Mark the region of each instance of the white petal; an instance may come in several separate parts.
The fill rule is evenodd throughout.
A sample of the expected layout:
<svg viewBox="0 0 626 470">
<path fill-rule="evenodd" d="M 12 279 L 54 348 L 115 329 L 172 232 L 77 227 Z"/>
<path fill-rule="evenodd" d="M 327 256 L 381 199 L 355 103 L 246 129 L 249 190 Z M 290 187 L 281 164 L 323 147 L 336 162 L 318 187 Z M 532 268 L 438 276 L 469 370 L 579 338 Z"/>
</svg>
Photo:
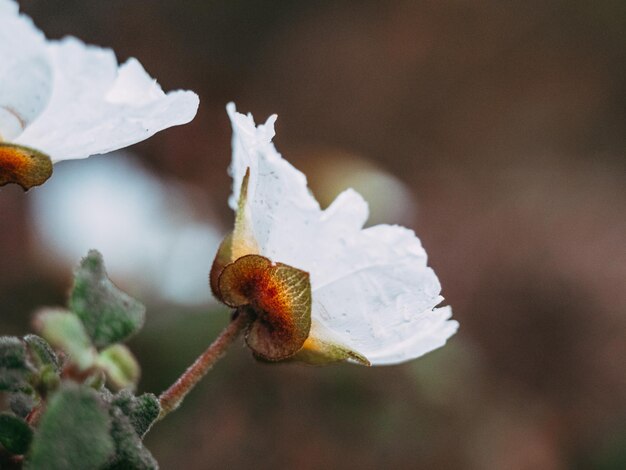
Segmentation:
<svg viewBox="0 0 626 470">
<path fill-rule="evenodd" d="M 449 320 L 452 314 L 452 307 L 446 306 L 431 311 L 423 312 L 419 317 L 419 321 L 411 323 L 403 339 L 386 349 L 375 350 L 367 355 L 372 365 L 389 365 L 404 362 L 421 356 L 444 345 L 449 337 L 455 334 L 459 326 L 457 321 Z"/>
<path fill-rule="evenodd" d="M 13 0 L 0 0 L 0 14 L 4 15 L 5 14 L 17 14 L 19 7 L 17 3 Z"/>
<path fill-rule="evenodd" d="M 0 137 L 5 140 L 12 140 L 18 136 L 28 124 L 32 122 L 43 110 L 49 101 L 52 89 L 52 69 L 50 65 L 43 34 L 35 27 L 30 19 L 24 15 L 18 15 L 18 5 L 11 1 L 2 0 L 0 4 L 0 70 Z"/>
<path fill-rule="evenodd" d="M 82 158 L 122 148 L 145 139 L 159 131 L 172 126 L 187 123 L 195 116 L 198 105 L 198 96 L 189 91 L 176 91 L 165 94 L 154 80 L 150 78 L 134 58 L 119 68 L 113 51 L 85 44 L 75 38 L 69 37 L 59 41 L 50 41 L 47 47 L 54 73 L 54 84 L 52 96 L 48 105 L 41 115 L 26 129 L 16 142 L 42 151 L 51 156 L 53 161 Z"/>
<path fill-rule="evenodd" d="M 270 258 L 307 271 L 313 276 L 313 285 L 317 281 L 314 277 L 320 274 L 324 275 L 325 271 L 320 272 L 320 250 L 326 248 L 339 248 L 338 241 L 349 232 L 360 230 L 367 217 L 367 205 L 357 193 L 350 190 L 343 193 L 326 211 L 322 211 L 308 189 L 305 175 L 288 163 L 276 150 L 271 140 L 274 135 L 274 123 L 277 117 L 272 115 L 264 125 L 255 126 L 252 116 L 236 113 L 234 104 L 230 103 L 227 108 L 233 127 L 233 158 L 230 171 L 233 177 L 233 194 L 230 201 L 231 207 L 235 208 L 242 180 L 247 168 L 251 169 L 247 200 L 252 228 L 261 254 Z M 327 257 L 332 258 L 330 251 Z"/>
<path fill-rule="evenodd" d="M 252 226 L 261 254 L 275 261 L 285 263 L 310 273 L 313 296 L 312 321 L 320 327 L 315 331 L 332 331 L 327 341 L 340 344 L 367 357 L 374 364 L 391 364 L 413 359 L 444 344 L 446 339 L 456 331 L 457 322 L 448 320 L 452 311 L 448 308 L 434 309 L 442 301 L 440 284 L 432 269 L 427 267 L 427 256 L 419 240 L 412 231 L 401 227 L 384 225 L 362 229 L 368 215 L 367 203 L 353 190 L 343 191 L 324 212 L 308 190 L 305 176 L 284 160 L 271 143 L 276 116 L 272 116 L 264 126 L 255 127 L 252 116 L 237 114 L 232 103 L 227 107 L 233 126 L 233 159 L 231 170 L 234 182 L 231 206 L 236 199 L 245 170 L 250 166 L 251 172 L 248 199 Z"/>
<path fill-rule="evenodd" d="M 456 330 L 446 323 L 447 317 L 441 314 L 442 309 L 432 309 L 443 300 L 440 295 L 440 284 L 434 272 L 426 266 L 426 255 L 419 241 L 412 231 L 401 227 L 380 225 L 363 230 L 346 244 L 343 257 L 335 259 L 341 274 L 318 286 L 313 288 L 314 307 L 313 316 L 341 337 L 341 344 L 364 355 L 372 364 L 395 363 L 412 359 L 442 345 L 441 338 L 445 336 L 444 340 Z"/>
</svg>

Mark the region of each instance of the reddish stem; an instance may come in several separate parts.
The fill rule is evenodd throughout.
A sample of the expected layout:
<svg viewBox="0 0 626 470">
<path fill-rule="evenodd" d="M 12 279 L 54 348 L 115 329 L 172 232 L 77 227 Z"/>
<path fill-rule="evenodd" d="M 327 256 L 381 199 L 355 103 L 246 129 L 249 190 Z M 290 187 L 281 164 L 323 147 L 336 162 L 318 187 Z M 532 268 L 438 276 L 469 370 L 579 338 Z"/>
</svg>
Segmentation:
<svg viewBox="0 0 626 470">
<path fill-rule="evenodd" d="M 28 414 L 25 419 L 27 423 L 34 427 L 36 427 L 42 414 L 44 409 L 44 403 L 42 399 L 36 406 L 35 405 L 32 409 Z"/>
<path fill-rule="evenodd" d="M 228 348 L 245 328 L 248 324 L 250 319 L 248 315 L 245 311 L 236 311 L 231 322 L 221 333 L 215 340 L 195 361 L 180 377 L 176 382 L 160 395 L 159 400 L 161 407 L 160 420 L 168 414 L 178 408 L 185 397 L 208 372 L 211 368 L 224 354 Z"/>
</svg>

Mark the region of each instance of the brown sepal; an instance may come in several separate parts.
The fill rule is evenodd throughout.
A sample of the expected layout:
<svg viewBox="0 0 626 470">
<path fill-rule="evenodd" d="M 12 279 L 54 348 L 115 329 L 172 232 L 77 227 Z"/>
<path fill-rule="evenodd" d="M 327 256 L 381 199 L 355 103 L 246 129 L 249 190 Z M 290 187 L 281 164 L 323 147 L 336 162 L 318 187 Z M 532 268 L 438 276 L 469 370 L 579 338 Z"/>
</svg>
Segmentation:
<svg viewBox="0 0 626 470">
<path fill-rule="evenodd" d="M 229 233 L 222 241 L 218 249 L 210 271 L 209 279 L 211 291 L 215 297 L 221 301 L 223 301 L 222 297 L 220 293 L 218 283 L 220 275 L 225 267 L 232 262 L 232 246 L 233 234 Z"/>
<path fill-rule="evenodd" d="M 311 287 L 308 273 L 281 263 L 273 263 L 268 259 L 259 255 L 246 255 L 223 268 L 218 280 L 218 297 L 226 304 L 235 308 L 248 306 L 256 318 L 249 327 L 246 337 L 247 345 L 261 358 L 271 361 L 281 360 L 292 356 L 301 348 L 308 336 L 311 325 Z"/>
<path fill-rule="evenodd" d="M 0 142 L 0 186 L 12 183 L 20 185 L 25 191 L 35 186 L 41 185 L 52 175 L 53 167 L 50 157 L 36 150 L 13 144 Z"/>
</svg>

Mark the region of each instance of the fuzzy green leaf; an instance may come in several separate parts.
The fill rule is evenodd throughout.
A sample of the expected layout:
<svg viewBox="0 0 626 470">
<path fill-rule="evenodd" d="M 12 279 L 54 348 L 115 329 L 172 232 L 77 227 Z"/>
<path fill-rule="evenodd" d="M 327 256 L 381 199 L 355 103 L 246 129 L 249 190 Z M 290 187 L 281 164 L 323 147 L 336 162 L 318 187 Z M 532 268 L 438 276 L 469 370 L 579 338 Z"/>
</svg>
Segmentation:
<svg viewBox="0 0 626 470">
<path fill-rule="evenodd" d="M 19 455 L 24 454 L 28 449 L 32 440 L 33 432 L 29 426 L 24 420 L 9 413 L 0 413 L 0 443 L 6 450 L 12 454 Z"/>
<path fill-rule="evenodd" d="M 11 393 L 9 399 L 9 406 L 11 410 L 15 415 L 19 417 L 24 418 L 31 412 L 34 407 L 36 403 L 33 397 L 29 394 L 18 392 L 16 393 Z"/>
<path fill-rule="evenodd" d="M 111 344 L 124 341 L 134 334 L 143 326 L 145 315 L 145 307 L 139 302 L 117 288 L 109 279 L 106 273 L 101 253 L 91 249 L 88 255 L 84 258 L 75 273 L 74 285 L 70 296 L 69 305 L 70 309 L 77 314 L 84 324 L 87 332 L 97 348 L 102 348 Z"/>
<path fill-rule="evenodd" d="M 123 390 L 113 397 L 112 404 L 121 409 L 124 414 L 128 417 L 136 432 L 140 437 L 144 436 L 158 417 L 161 410 L 159 402 L 155 395 L 148 393 L 135 397 L 129 390 Z"/>
<path fill-rule="evenodd" d="M 37 366 L 52 366 L 53 370 L 58 372 L 60 369 L 60 363 L 51 346 L 42 338 L 31 333 L 23 338 L 32 354 L 33 359 Z"/>
<path fill-rule="evenodd" d="M 16 337 L 5 336 L 0 338 L 0 391 L 18 391 L 28 386 L 28 377 L 30 374 L 30 369 L 27 360 L 27 356 L 25 344 Z"/>
<path fill-rule="evenodd" d="M 129 419 L 119 408 L 113 406 L 109 409 L 112 420 L 111 436 L 115 444 L 115 456 L 112 462 L 106 466 L 106 470 L 151 470 L 158 469 L 158 464 L 147 448 L 144 447 L 142 442 Z"/>
<path fill-rule="evenodd" d="M 115 344 L 101 351 L 97 359 L 97 366 L 104 370 L 110 383 L 117 389 L 128 388 L 135 388 L 140 376 L 140 367 L 132 353 L 125 345 L 119 344 Z"/>
<path fill-rule="evenodd" d="M 33 470 L 45 469 L 50 470 L 82 469 L 89 470 L 101 469 L 109 462 L 115 451 L 115 445 L 110 435 L 111 427 L 111 419 L 108 411 L 94 390 L 87 387 L 67 384 L 52 396 L 42 417 L 29 454 L 26 468 Z"/>
<path fill-rule="evenodd" d="M 70 356 L 72 362 L 82 370 L 90 368 L 94 363 L 96 359 L 96 352 L 92 345 L 83 325 L 80 320 L 74 313 L 60 309 L 45 309 L 37 313 L 34 320 L 35 327 L 50 343 L 54 347 L 63 351 Z"/>
<path fill-rule="evenodd" d="M 27 361 L 26 354 L 26 349 L 24 344 L 18 337 L 3 336 L 5 337 L 0 337 L 0 367 L 3 367 L 15 369 L 19 368 L 22 369 L 26 368 Z"/>
<path fill-rule="evenodd" d="M 23 370 L 8 369 L 0 368 L 0 391 L 17 391 L 27 389 L 29 386 L 27 378 L 27 374 Z"/>
</svg>

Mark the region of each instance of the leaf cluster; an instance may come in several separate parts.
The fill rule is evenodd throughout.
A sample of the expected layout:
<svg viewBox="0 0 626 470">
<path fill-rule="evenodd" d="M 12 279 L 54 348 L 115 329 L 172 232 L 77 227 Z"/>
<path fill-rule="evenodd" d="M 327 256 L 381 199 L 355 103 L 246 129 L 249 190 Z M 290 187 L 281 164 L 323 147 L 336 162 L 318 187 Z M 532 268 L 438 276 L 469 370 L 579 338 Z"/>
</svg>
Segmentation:
<svg viewBox="0 0 626 470">
<path fill-rule="evenodd" d="M 91 250 L 76 269 L 67 309 L 47 308 L 36 313 L 34 325 L 39 335 L 28 335 L 23 338 L 0 336 L 0 393 L 7 393 L 10 409 L 0 413 L 0 468 L 51 469 L 156 469 L 159 465 L 141 441 L 161 412 L 158 398 L 152 394 L 135 396 L 133 392 L 139 377 L 139 366 L 129 349 L 123 343 L 143 327 L 145 312 L 143 305 L 116 287 L 108 278 L 100 253 Z"/>
</svg>

